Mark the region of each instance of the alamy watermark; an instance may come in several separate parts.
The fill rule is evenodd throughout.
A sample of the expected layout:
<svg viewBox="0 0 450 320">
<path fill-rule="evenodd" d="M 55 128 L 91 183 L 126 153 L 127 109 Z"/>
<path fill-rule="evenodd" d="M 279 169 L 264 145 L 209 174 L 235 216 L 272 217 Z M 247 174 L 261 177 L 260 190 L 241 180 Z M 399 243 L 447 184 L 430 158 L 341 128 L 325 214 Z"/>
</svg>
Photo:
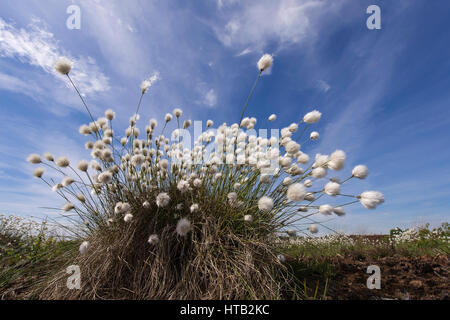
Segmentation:
<svg viewBox="0 0 450 320">
<path fill-rule="evenodd" d="M 81 10 L 79 6 L 77 5 L 71 5 L 67 7 L 66 12 L 69 16 L 66 21 L 66 25 L 68 29 L 72 30 L 76 29 L 77 30 L 81 29 Z"/>
<path fill-rule="evenodd" d="M 367 288 L 370 289 L 381 289 L 381 272 L 379 266 L 375 265 L 369 265 L 366 272 L 367 273 L 372 275 L 368 277 L 367 282 Z"/>
</svg>

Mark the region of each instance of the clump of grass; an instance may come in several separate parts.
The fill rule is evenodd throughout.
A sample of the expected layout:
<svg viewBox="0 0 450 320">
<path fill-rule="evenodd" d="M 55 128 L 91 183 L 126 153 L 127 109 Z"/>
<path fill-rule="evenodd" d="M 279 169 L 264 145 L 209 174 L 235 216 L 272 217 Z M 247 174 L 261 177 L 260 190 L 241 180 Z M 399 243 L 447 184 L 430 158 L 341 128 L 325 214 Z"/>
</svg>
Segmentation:
<svg viewBox="0 0 450 320">
<path fill-rule="evenodd" d="M 343 169 L 346 157 L 342 150 L 337 150 L 330 155 L 317 154 L 313 162 L 299 147 L 307 128 L 321 119 L 321 113 L 316 110 L 309 112 L 298 122 L 281 129 L 281 137 L 258 137 L 255 130 L 257 118 L 243 116 L 262 72 L 271 67 L 273 60 L 270 55 L 264 55 L 258 63 L 258 75 L 244 106 L 240 121 L 231 125 L 223 124 L 215 130 L 209 129 L 200 135 L 192 146 L 189 130 L 192 122 L 189 118 L 181 123 L 182 109 L 176 109 L 164 117 L 164 124 L 159 131 L 156 119 L 151 119 L 141 136 L 137 123 L 144 96 L 159 77 L 154 77 L 142 83 L 136 113 L 131 117 L 124 136 L 120 137 L 113 129 L 114 111 L 106 110 L 105 116 L 95 120 L 85 100 L 70 77 L 72 66 L 67 60 L 57 61 L 56 70 L 67 77 L 82 101 L 92 121 L 80 127 L 80 133 L 93 139 L 86 143 L 93 160 L 80 162 L 75 168 L 66 157 L 55 158 L 49 154 L 44 154 L 44 160 L 36 153 L 27 158 L 31 163 L 42 164 L 60 174 L 62 180 L 58 182 L 45 177 L 44 168 L 39 168 L 33 173 L 66 201 L 61 209 L 67 222 L 64 226 L 81 244 L 80 253 L 72 262 L 80 266 L 82 277 L 82 290 L 68 290 L 65 285 L 66 274 L 62 271 L 47 281 L 41 298 L 86 299 L 124 298 L 143 299 L 238 299 L 257 298 L 276 299 L 289 292 L 290 274 L 283 263 L 285 259 L 277 254 L 277 236 L 291 227 L 287 232 L 291 235 L 295 233 L 318 232 L 318 226 L 295 225 L 299 220 L 311 221 L 314 214 L 344 216 L 344 206 L 359 202 L 368 209 L 373 209 L 384 201 L 383 194 L 375 191 L 367 191 L 359 195 L 342 194 L 340 190 L 343 184 L 353 179 L 364 179 L 368 173 L 367 167 L 361 165 L 354 168 L 350 176 L 342 182 L 334 178 L 321 187 L 316 184 L 330 172 Z M 327 196 L 335 202 L 342 198 L 350 200 L 340 203 L 319 205 L 316 201 Z M 164 134 L 174 116 L 177 126 L 168 139 Z M 316 132 L 301 145 L 318 139 Z M 214 124 L 210 119 L 207 123 L 208 129 Z"/>
</svg>

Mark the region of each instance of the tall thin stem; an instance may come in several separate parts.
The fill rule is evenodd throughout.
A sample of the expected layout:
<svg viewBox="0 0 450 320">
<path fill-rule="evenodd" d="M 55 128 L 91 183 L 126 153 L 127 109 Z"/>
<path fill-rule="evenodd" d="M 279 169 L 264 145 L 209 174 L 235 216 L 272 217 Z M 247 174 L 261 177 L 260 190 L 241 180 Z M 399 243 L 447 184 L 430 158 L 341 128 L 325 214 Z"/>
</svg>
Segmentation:
<svg viewBox="0 0 450 320">
<path fill-rule="evenodd" d="M 258 74 L 258 75 L 248 96 L 242 112 L 241 117 L 239 121 L 239 127 L 241 127 L 241 123 L 246 109 L 250 99 L 256 86 L 259 79 L 261 75 L 262 71 L 261 70 Z"/>
<path fill-rule="evenodd" d="M 101 136 L 99 128 L 97 126 L 96 122 L 93 117 L 86 103 L 83 98 L 78 89 L 74 83 L 69 75 L 70 74 L 66 74 L 67 77 L 79 96 L 89 115 L 95 126 L 99 135 Z"/>
</svg>

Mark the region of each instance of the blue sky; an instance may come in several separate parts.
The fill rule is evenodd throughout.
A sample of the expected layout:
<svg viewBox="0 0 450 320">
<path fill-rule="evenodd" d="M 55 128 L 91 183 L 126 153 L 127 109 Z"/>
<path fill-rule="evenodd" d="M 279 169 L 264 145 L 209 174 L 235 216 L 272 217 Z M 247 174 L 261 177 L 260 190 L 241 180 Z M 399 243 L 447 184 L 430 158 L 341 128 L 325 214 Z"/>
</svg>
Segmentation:
<svg viewBox="0 0 450 320">
<path fill-rule="evenodd" d="M 61 202 L 46 186 L 32 176 L 32 166 L 25 161 L 28 154 L 49 151 L 57 156 L 66 155 L 75 162 L 89 156 L 83 147 L 85 139 L 78 134 L 78 127 L 89 119 L 76 95 L 52 69 L 55 57 L 68 56 L 75 61 L 74 77 L 94 114 L 98 117 L 109 107 L 118 114 L 117 128 L 124 129 L 136 106 L 141 81 L 158 70 L 161 78 L 145 97 L 140 115 L 146 121 L 151 117 L 160 119 L 175 107 L 182 108 L 187 118 L 205 121 L 210 118 L 217 123 L 238 121 L 247 94 L 256 76 L 256 61 L 266 52 L 274 55 L 274 67 L 260 80 L 246 113 L 259 119 L 259 127 L 268 127 L 267 117 L 273 112 L 279 116 L 273 127 L 281 127 L 301 119 L 303 114 L 316 108 L 323 113 L 322 121 L 313 128 L 321 133 L 321 140 L 303 148 L 306 153 L 329 153 L 339 148 L 346 151 L 348 158 L 346 169 L 337 176 L 346 177 L 354 165 L 362 163 L 369 167 L 370 175 L 365 181 L 353 181 L 344 191 L 381 190 L 387 201 L 375 211 L 368 211 L 355 204 L 344 217 L 328 222 L 331 227 L 349 232 L 387 232 L 392 226 L 407 227 L 426 222 L 436 225 L 450 219 L 450 101 L 450 29 L 448 25 L 450 6 L 449 1 L 406 1 L 296 0 L 124 1 L 19 1 L 3 0 L 0 4 L 0 170 L 0 213 L 43 217 L 54 213 L 40 207 L 59 207 Z M 67 7 L 73 3 L 81 7 L 81 30 L 70 30 L 66 27 Z M 366 8 L 373 3 L 381 7 L 381 30 L 368 30 Z"/>
</svg>

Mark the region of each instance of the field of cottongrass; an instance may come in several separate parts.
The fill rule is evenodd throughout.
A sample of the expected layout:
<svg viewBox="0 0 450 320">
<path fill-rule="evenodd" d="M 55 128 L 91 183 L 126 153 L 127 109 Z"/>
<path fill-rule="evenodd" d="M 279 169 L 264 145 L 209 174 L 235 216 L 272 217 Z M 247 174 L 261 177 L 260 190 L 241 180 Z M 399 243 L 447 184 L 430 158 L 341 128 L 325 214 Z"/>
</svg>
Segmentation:
<svg viewBox="0 0 450 320">
<path fill-rule="evenodd" d="M 365 191 L 358 195 L 341 194 L 341 186 L 368 177 L 368 168 L 362 164 L 353 168 L 345 180 L 327 177 L 330 172 L 343 170 L 346 158 L 345 152 L 339 149 L 329 155 L 317 154 L 312 158 L 301 149 L 319 139 L 319 133 L 311 129 L 323 116 L 317 109 L 307 112 L 295 122 L 280 129 L 280 136 L 262 137 L 257 134 L 257 119 L 246 115 L 253 92 L 263 72 L 273 65 L 273 57 L 266 53 L 258 62 L 255 82 L 243 107 L 241 117 L 231 124 L 221 123 L 215 130 L 213 120 L 206 121 L 206 129 L 191 146 L 187 144 L 192 120 L 183 118 L 183 111 L 177 107 L 161 121 L 149 119 L 143 131 L 138 128 L 139 114 L 145 95 L 150 93 L 158 74 L 141 83 L 138 106 L 122 136 L 114 125 L 115 112 L 109 108 L 102 117 L 95 118 L 70 75 L 73 65 L 65 57 L 55 63 L 55 70 L 65 76 L 86 109 L 91 122 L 80 125 L 79 133 L 87 137 L 85 146 L 91 159 L 74 164 L 65 156 L 31 154 L 27 160 L 38 166 L 33 174 L 62 198 L 61 214 L 65 221 L 59 226 L 65 230 L 64 242 L 42 236 L 45 232 L 18 238 L 37 240 L 44 253 L 51 252 L 49 259 L 60 259 L 61 265 L 79 265 L 83 277 L 81 290 L 69 290 L 66 285 L 67 275 L 64 268 L 45 270 L 45 277 L 39 277 L 39 290 L 32 293 L 43 299 L 279 299 L 295 296 L 294 276 L 286 265 L 279 241 L 283 234 L 292 237 L 317 233 L 319 225 L 314 220 L 315 215 L 345 215 L 346 206 L 358 203 L 368 209 L 374 209 L 384 201 L 384 195 L 377 191 Z M 168 133 L 167 124 L 175 120 L 177 128 Z M 329 196 L 331 204 L 316 204 L 319 199 L 323 202 Z M 267 117 L 276 125 L 276 114 Z M 60 176 L 59 181 L 52 178 L 55 173 Z M 8 261 L 13 265 L 22 259 Z M 46 170 L 54 171 L 48 178 Z"/>
</svg>

